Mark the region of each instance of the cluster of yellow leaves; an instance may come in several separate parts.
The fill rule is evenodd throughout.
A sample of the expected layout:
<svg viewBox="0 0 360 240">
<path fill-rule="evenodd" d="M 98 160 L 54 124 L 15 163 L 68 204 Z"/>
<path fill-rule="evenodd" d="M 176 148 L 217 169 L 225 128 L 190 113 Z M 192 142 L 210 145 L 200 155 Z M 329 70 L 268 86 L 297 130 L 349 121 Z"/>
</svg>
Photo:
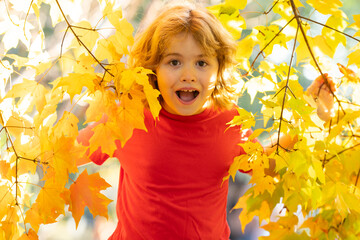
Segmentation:
<svg viewBox="0 0 360 240">
<path fill-rule="evenodd" d="M 36 41 L 28 31 L 35 27 L 39 32 L 40 42 L 45 39 L 40 22 L 41 3 L 49 4 L 53 27 L 66 19 L 68 23 L 77 20 L 77 15 L 62 15 L 67 11 L 73 14 L 81 5 L 81 1 L 53 1 L 39 0 L 26 7 L 18 5 L 19 1 L 9 1 L 9 15 L 0 20 L 0 25 L 8 26 L 0 30 L 3 35 L 4 51 L 0 64 L 0 149 L 1 153 L 0 164 L 0 239 L 38 239 L 37 233 L 42 224 L 55 223 L 64 212 L 67 204 L 77 227 L 87 205 L 91 214 L 107 217 L 107 205 L 112 201 L 100 192 L 110 186 L 99 174 L 89 174 L 84 169 L 80 174 L 77 165 L 77 160 L 87 158 L 100 147 L 105 154 L 112 155 L 116 147 L 114 139 L 119 139 L 123 145 L 131 136 L 134 128 L 146 129 L 144 123 L 144 109 L 148 107 L 155 118 L 161 109 L 158 99 L 159 92 L 150 85 L 148 77 L 153 72 L 142 68 L 129 69 L 124 61 L 133 42 L 133 27 L 122 15 L 122 10 L 109 1 L 98 1 L 103 15 L 102 21 L 109 22 L 113 30 L 110 36 L 105 38 L 88 22 L 83 20 L 68 26 L 66 37 L 73 33 L 73 39 L 66 48 L 62 46 L 60 59 L 45 57 L 43 47 L 32 48 Z M 89 146 L 84 146 L 77 141 L 80 126 L 79 119 L 72 111 L 79 101 L 87 102 L 89 106 L 86 112 L 86 124 L 106 119 L 94 128 Z M 55 65 L 62 65 L 62 75 L 48 84 L 41 82 Z M 9 49 L 18 46 L 18 38 L 26 47 L 29 58 L 7 53 Z M 37 19 L 38 25 L 30 26 L 26 19 L 19 20 L 14 16 L 21 11 L 25 17 Z M 72 104 L 72 108 L 59 113 L 59 107 L 67 101 Z M 32 69 L 30 76 L 26 78 L 20 73 Z"/>
<path fill-rule="evenodd" d="M 273 1 L 269 8 L 277 16 L 273 22 L 253 27 L 249 34 L 243 36 L 243 27 L 235 36 L 240 36 L 237 53 L 238 67 L 248 79 L 245 83 L 245 87 L 253 103 L 259 91 L 263 95 L 261 99 L 264 128 L 255 129 L 248 142 L 240 144 L 246 153 L 235 158 L 229 170 L 229 174 L 224 180 L 235 176 L 239 169 L 246 172 L 251 170 L 252 177 L 249 183 L 250 187 L 234 208 L 242 208 L 239 218 L 243 228 L 257 216 L 262 228 L 268 231 L 270 235 L 262 239 L 358 239 L 360 235 L 360 164 L 359 159 L 360 137 L 359 76 L 358 69 L 360 65 L 359 44 L 360 40 L 355 38 L 359 36 L 360 22 L 359 15 L 353 15 L 354 23 L 349 24 L 350 17 L 342 11 L 343 1 L 338 0 L 324 1 L 287 1 Z M 350 37 L 358 43 L 349 50 L 347 66 L 338 63 L 339 72 L 343 76 L 336 82 L 338 89 L 334 94 L 336 116 L 326 124 L 316 115 L 316 101 L 305 93 L 298 79 L 299 73 L 294 66 L 311 66 L 318 71 L 328 69 L 327 63 L 334 57 L 339 45 L 347 47 L 349 37 L 343 31 L 350 28 L 358 31 Z M 253 115 L 243 109 L 239 109 L 240 116 L 231 121 L 229 125 L 240 125 L 244 128 L 256 125 Z M 267 156 L 260 145 L 252 140 L 262 133 L 267 137 L 274 134 L 270 144 L 275 150 L 271 155 Z M 270 59 L 276 55 L 274 46 L 296 53 L 290 55 L 289 63 L 273 63 Z M 210 7 L 222 14 L 236 15 L 228 9 L 242 9 L 246 6 L 240 7 L 227 1 L 221 5 Z M 297 139 L 294 147 L 282 146 L 278 139 L 278 135 L 287 135 L 292 139 Z M 315 11 L 327 17 L 325 22 L 317 22 L 318 20 L 302 14 Z M 276 169 L 268 176 L 269 167 L 274 160 Z M 228 22 L 217 15 L 225 26 Z M 284 206 L 280 209 L 281 217 L 277 207 L 280 203 Z M 236 11 L 241 15 L 246 13 L 246 7 L 244 11 Z M 266 128 L 271 119 L 272 124 L 271 128 Z M 299 19 L 294 18 L 300 15 Z"/>
</svg>

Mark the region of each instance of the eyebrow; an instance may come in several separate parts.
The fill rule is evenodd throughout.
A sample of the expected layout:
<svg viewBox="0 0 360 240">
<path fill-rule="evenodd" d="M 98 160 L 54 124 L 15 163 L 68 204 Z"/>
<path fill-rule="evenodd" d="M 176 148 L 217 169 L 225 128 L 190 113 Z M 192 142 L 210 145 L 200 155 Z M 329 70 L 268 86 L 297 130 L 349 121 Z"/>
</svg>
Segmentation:
<svg viewBox="0 0 360 240">
<path fill-rule="evenodd" d="M 179 53 L 173 52 L 175 53 L 168 53 L 163 56 L 163 58 L 170 56 L 175 56 L 182 57 L 183 55 Z M 201 54 L 194 57 L 198 58 L 208 57 L 210 56 L 205 54 Z"/>
</svg>

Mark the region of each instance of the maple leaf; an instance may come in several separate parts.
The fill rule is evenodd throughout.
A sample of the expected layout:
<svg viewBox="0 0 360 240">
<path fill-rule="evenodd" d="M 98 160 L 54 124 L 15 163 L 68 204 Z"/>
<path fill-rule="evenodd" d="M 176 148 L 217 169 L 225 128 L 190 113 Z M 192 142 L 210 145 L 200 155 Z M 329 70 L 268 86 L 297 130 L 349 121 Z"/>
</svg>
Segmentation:
<svg viewBox="0 0 360 240">
<path fill-rule="evenodd" d="M 72 138 L 77 136 L 78 134 L 78 129 L 77 125 L 79 121 L 78 119 L 73 113 L 65 111 L 63 114 L 62 118 L 60 119 L 54 127 L 54 136 L 58 138 L 59 138 L 62 136 L 68 137 Z"/>
<path fill-rule="evenodd" d="M 133 26 L 125 19 L 123 19 L 118 22 L 119 27 L 116 32 L 115 35 L 110 36 L 109 39 L 113 44 L 118 54 L 129 54 L 129 49 L 128 47 L 133 45 L 134 41 L 133 35 L 132 34 L 134 30 Z"/>
<path fill-rule="evenodd" d="M 79 176 L 75 182 L 70 186 L 70 195 L 71 201 L 69 209 L 72 213 L 77 227 L 81 217 L 84 213 L 85 206 L 87 206 L 94 217 L 97 215 L 108 217 L 107 208 L 108 204 L 113 201 L 99 192 L 111 186 L 104 180 L 100 177 L 99 173 L 88 175 L 86 168 Z"/>
<path fill-rule="evenodd" d="M 96 57 L 100 60 L 104 60 L 107 59 L 109 63 L 110 62 L 116 62 L 118 65 L 118 63 L 121 59 L 123 55 L 122 53 L 118 53 L 113 43 L 107 39 L 101 39 L 97 42 L 97 46 L 95 52 Z M 113 74 L 116 76 L 117 76 L 117 74 Z"/>
<path fill-rule="evenodd" d="M 65 200 L 61 197 L 62 192 L 64 191 L 64 187 L 58 184 L 58 182 L 53 180 L 47 180 L 44 185 L 41 189 L 37 197 L 35 202 L 32 206 L 32 209 L 35 209 L 43 221 L 48 222 L 46 223 L 54 222 L 59 215 L 65 213 L 64 207 L 65 205 Z"/>
<path fill-rule="evenodd" d="M 94 92 L 95 90 L 95 84 L 101 80 L 101 78 L 94 73 L 95 74 L 85 73 L 71 73 L 66 77 L 61 77 L 57 79 L 50 84 L 52 84 L 54 89 L 61 87 L 70 95 L 70 99 L 73 99 L 76 94 L 80 94 L 82 91 L 83 87 L 86 87 L 90 92 Z"/>
<path fill-rule="evenodd" d="M 346 18 L 346 14 L 342 11 L 339 9 L 341 8 L 343 4 L 342 4 L 341 0 L 307 0 L 307 4 L 308 4 L 316 9 L 316 10 L 325 15 L 330 14 L 335 16 L 338 17 Z"/>
<path fill-rule="evenodd" d="M 104 18 L 106 16 L 109 20 L 110 23 L 117 29 L 121 29 L 121 25 L 120 20 L 123 16 L 121 7 L 114 9 L 114 3 L 110 2 L 107 2 L 103 11 Z"/>
<path fill-rule="evenodd" d="M 9 172 L 10 168 L 10 163 L 4 160 L 0 160 L 0 174 L 2 178 L 2 179 L 6 179 L 11 180 L 12 178 L 12 176 L 9 176 L 10 170 Z M 4 193 L 3 191 L 0 192 Z M 1 218 L 1 213 L 0 216 Z M 1 185 L 0 187 L 1 189 Z"/>
<path fill-rule="evenodd" d="M 239 15 L 237 11 L 233 11 L 235 12 L 230 15 L 226 14 L 220 14 L 219 19 L 228 32 L 230 32 L 234 39 L 239 39 L 241 36 L 242 30 L 245 29 L 246 29 L 246 24 L 245 19 L 241 16 Z"/>
<path fill-rule="evenodd" d="M 25 21 L 17 16 L 13 14 L 9 16 L 12 18 L 3 17 L 1 22 L 0 20 L 0 35 L 3 35 L 2 40 L 1 40 L 4 45 L 5 51 L 6 51 L 12 48 L 16 48 L 20 40 L 28 49 L 30 45 L 31 34 L 30 30 L 34 28 L 32 24 L 31 24 L 27 21 Z M 25 26 L 24 28 L 22 27 Z"/>
<path fill-rule="evenodd" d="M 44 106 L 46 101 L 45 98 L 45 94 L 48 92 L 43 85 L 32 80 L 23 79 L 23 83 L 16 84 L 12 87 L 10 91 L 8 91 L 4 98 L 17 98 L 19 97 L 24 98 L 29 95 L 29 98 L 26 99 L 28 103 L 27 106 L 29 106 L 28 110 L 32 110 L 31 106 L 35 105 L 38 111 L 41 112 Z"/>
<path fill-rule="evenodd" d="M 109 109 L 109 105 L 115 103 L 115 97 L 113 93 L 109 91 L 96 90 L 95 93 L 91 94 L 91 98 L 87 101 L 89 104 L 88 110 L 87 108 L 86 113 L 86 120 L 84 124 L 91 122 L 97 122 L 102 118 L 105 113 L 106 110 Z M 103 111 L 99 111 L 99 109 L 105 110 Z"/>
<path fill-rule="evenodd" d="M 56 216 L 48 215 L 50 216 L 44 216 L 42 212 L 40 212 L 39 206 L 41 206 L 37 203 L 34 203 L 26 212 L 26 216 L 24 222 L 30 224 L 35 231 L 38 232 L 39 229 L 41 224 L 47 224 L 56 222 Z M 50 212 L 47 209 L 46 213 Z"/>
<path fill-rule="evenodd" d="M 37 234 L 36 233 L 33 229 L 29 229 L 29 231 L 28 232 L 23 234 L 18 240 L 37 240 L 39 239 Z"/>
<path fill-rule="evenodd" d="M 119 139 L 123 141 L 124 139 L 120 132 L 116 131 L 118 128 L 117 124 L 113 122 L 105 122 L 107 123 L 102 123 L 95 126 L 92 130 L 94 133 L 89 142 L 90 142 L 90 153 L 96 152 L 95 151 L 99 148 L 97 147 L 101 146 L 101 151 L 111 156 L 117 147 L 115 143 L 115 140 Z M 121 127 L 125 127 L 127 126 L 123 126 Z"/>
<path fill-rule="evenodd" d="M 27 135 L 32 135 L 32 129 L 31 131 L 32 126 L 31 122 L 26 118 L 25 117 L 20 115 L 17 113 L 12 111 L 10 117 L 6 120 L 5 121 L 5 125 L 11 136 L 15 137 L 16 138 L 21 138 L 22 134 Z"/>
<path fill-rule="evenodd" d="M 341 42 L 343 46 L 346 46 L 346 37 L 342 34 L 331 29 L 326 27 L 324 27 L 322 31 L 322 34 L 325 38 L 326 42 L 334 52 L 336 51 L 337 47 Z M 326 23 L 326 25 L 331 27 L 340 31 L 342 31 L 347 27 L 348 23 L 342 17 L 330 16 Z"/>
<path fill-rule="evenodd" d="M 354 20 L 355 22 L 349 26 L 349 27 L 354 29 L 358 31 L 358 32 L 355 33 L 354 36 L 360 36 L 360 14 L 356 15 L 353 15 Z"/>
<path fill-rule="evenodd" d="M 41 131 L 42 150 L 41 152 L 43 153 L 41 157 L 42 161 L 48 163 L 49 167 L 46 169 L 47 173 L 44 177 L 45 179 L 53 174 L 54 174 L 54 180 L 58 186 L 64 186 L 68 179 L 68 175 L 71 173 L 74 173 L 78 171 L 76 164 L 75 159 L 83 155 L 82 151 L 78 149 L 73 147 L 76 139 L 63 136 L 59 138 L 54 138 L 48 139 L 49 136 L 46 134 L 47 130 Z"/>
<path fill-rule="evenodd" d="M 73 27 L 73 30 L 77 36 L 87 48 L 91 51 L 94 47 L 98 38 L 99 38 L 99 34 L 97 31 L 93 30 L 91 24 L 87 21 L 82 21 L 78 23 L 77 22 L 76 27 Z M 76 47 L 80 45 L 79 44 L 77 38 L 74 38 L 72 41 L 71 45 Z"/>
<path fill-rule="evenodd" d="M 1 225 L 0 231 L 0 235 L 2 229 L 3 231 L 2 235 L 4 236 L 3 239 L 13 239 L 18 237 L 19 233 L 19 228 L 18 224 L 20 215 L 18 206 L 14 205 L 16 204 L 12 204 L 6 207 L 6 209 L 7 213 L 5 217 L 1 219 L 0 225 Z"/>
<path fill-rule="evenodd" d="M 11 188 L 5 185 L 0 185 L 0 200 L 1 198 L 0 205 L 0 219 L 4 219 L 6 216 L 10 207 L 10 206 L 14 204 L 14 199 L 15 199 L 12 193 L 11 192 Z"/>
<path fill-rule="evenodd" d="M 360 79 L 354 71 L 350 69 L 339 63 L 337 63 L 339 70 L 344 76 L 340 79 L 344 82 L 347 83 L 351 82 L 355 83 L 359 83 L 360 81 Z"/>
<path fill-rule="evenodd" d="M 255 126 L 255 121 L 254 117 L 252 113 L 245 110 L 245 109 L 238 107 L 237 106 L 237 110 L 239 114 L 237 115 L 229 122 L 226 124 L 231 125 L 228 127 L 239 126 L 241 125 L 243 129 L 249 129 L 254 126 Z"/>
</svg>

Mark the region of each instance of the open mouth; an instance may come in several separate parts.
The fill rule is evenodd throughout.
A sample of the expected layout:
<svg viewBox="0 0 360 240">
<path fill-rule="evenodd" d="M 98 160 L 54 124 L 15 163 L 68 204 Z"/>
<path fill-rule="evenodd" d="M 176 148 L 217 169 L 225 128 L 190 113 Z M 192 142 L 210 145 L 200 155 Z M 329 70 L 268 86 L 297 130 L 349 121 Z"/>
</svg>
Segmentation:
<svg viewBox="0 0 360 240">
<path fill-rule="evenodd" d="M 187 103 L 189 103 L 193 101 L 198 96 L 199 92 L 200 91 L 194 90 L 180 90 L 176 91 L 176 93 L 179 99 L 184 102 Z"/>
</svg>

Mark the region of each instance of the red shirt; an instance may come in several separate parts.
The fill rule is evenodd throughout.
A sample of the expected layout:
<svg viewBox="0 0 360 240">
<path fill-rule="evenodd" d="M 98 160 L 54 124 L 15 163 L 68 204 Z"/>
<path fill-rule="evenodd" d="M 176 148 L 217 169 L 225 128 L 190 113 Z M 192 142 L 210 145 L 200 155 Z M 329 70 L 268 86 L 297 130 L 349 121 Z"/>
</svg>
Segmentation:
<svg viewBox="0 0 360 240">
<path fill-rule="evenodd" d="M 228 181 L 223 182 L 234 157 L 239 155 L 243 152 L 238 143 L 245 141 L 250 132 L 241 132 L 239 127 L 228 128 L 227 124 L 238 113 L 235 108 L 227 111 L 216 111 L 208 109 L 198 115 L 188 116 L 173 115 L 162 109 L 159 116 L 159 120 L 154 120 L 149 112 L 145 112 L 145 122 L 148 132 L 141 130 L 135 130 L 131 139 L 121 148 L 120 141 L 116 143 L 118 147 L 113 156 L 118 158 L 121 164 L 117 206 L 118 225 L 110 239 L 128 239 L 132 240 L 143 239 L 149 240 L 176 239 L 197 239 L 216 240 L 229 239 L 230 231 L 226 219 L 226 208 L 228 188 Z M 100 165 L 106 160 L 107 156 L 93 155 L 91 160 Z"/>
</svg>

